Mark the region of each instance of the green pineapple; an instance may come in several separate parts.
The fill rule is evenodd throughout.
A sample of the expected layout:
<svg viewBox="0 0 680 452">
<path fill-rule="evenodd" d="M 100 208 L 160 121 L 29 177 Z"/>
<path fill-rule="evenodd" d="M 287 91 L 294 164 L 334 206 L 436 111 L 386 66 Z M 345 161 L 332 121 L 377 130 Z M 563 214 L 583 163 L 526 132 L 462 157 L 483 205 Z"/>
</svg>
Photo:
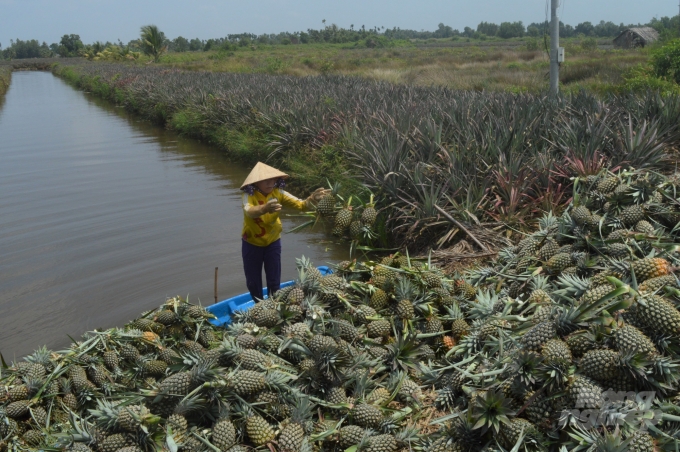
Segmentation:
<svg viewBox="0 0 680 452">
<path fill-rule="evenodd" d="M 577 224 L 581 226 L 585 225 L 591 215 L 590 210 L 584 206 L 579 206 L 572 209 L 571 216 L 574 221 Z"/>
<path fill-rule="evenodd" d="M 305 294 L 302 288 L 297 286 L 290 290 L 287 297 L 286 300 L 289 304 L 301 305 L 305 298 Z"/>
<path fill-rule="evenodd" d="M 648 235 L 652 235 L 656 232 L 652 224 L 645 220 L 641 220 L 636 223 L 634 228 L 636 232 L 642 233 Z"/>
<path fill-rule="evenodd" d="M 653 293 L 661 289 L 666 286 L 670 286 L 677 287 L 677 281 L 675 276 L 671 274 L 667 275 L 660 276 L 646 280 L 639 285 L 638 290 L 641 293 Z"/>
<path fill-rule="evenodd" d="M 341 449 L 346 449 L 352 446 L 359 444 L 362 440 L 367 434 L 366 429 L 357 425 L 348 425 L 340 428 L 338 432 L 338 443 Z"/>
<path fill-rule="evenodd" d="M 415 294 L 414 288 L 409 280 L 404 278 L 400 278 L 397 284 L 395 296 L 397 301 L 395 312 L 399 318 L 407 320 L 414 318 L 415 314 L 412 300 Z"/>
<path fill-rule="evenodd" d="M 369 452 L 392 452 L 398 450 L 398 444 L 396 439 L 393 435 L 389 434 L 381 434 L 369 438 L 369 445 L 366 450 Z"/>
<path fill-rule="evenodd" d="M 30 446 L 35 448 L 40 445 L 43 441 L 43 435 L 40 431 L 34 430 L 29 430 L 23 434 L 22 439 Z"/>
<path fill-rule="evenodd" d="M 613 336 L 615 346 L 619 351 L 624 352 L 642 353 L 644 355 L 648 358 L 653 358 L 658 355 L 658 353 L 654 344 L 647 336 L 638 329 L 631 325 L 624 325 L 614 331 Z"/>
<path fill-rule="evenodd" d="M 245 395 L 254 394 L 264 389 L 266 382 L 264 374 L 255 371 L 247 370 L 237 370 L 230 380 L 235 393 L 242 396 Z"/>
<path fill-rule="evenodd" d="M 126 447 L 135 445 L 134 441 L 130 435 L 117 433 L 108 436 L 99 444 L 99 448 L 101 452 L 116 452 Z"/>
<path fill-rule="evenodd" d="M 544 344 L 555 336 L 556 331 L 555 325 L 551 322 L 544 322 L 534 326 L 523 335 L 520 341 L 526 350 L 540 351 Z"/>
<path fill-rule="evenodd" d="M 653 452 L 656 450 L 654 438 L 646 432 L 638 431 L 632 434 L 629 440 L 628 447 L 629 452 Z"/>
<path fill-rule="evenodd" d="M 654 331 L 672 336 L 680 334 L 680 313 L 674 306 L 674 305 L 662 297 L 657 295 L 648 295 L 639 300 L 635 307 L 635 311 L 637 318 Z"/>
<path fill-rule="evenodd" d="M 369 306 L 376 310 L 380 310 L 386 307 L 388 303 L 389 299 L 387 294 L 384 290 L 380 288 L 376 288 L 372 294 L 369 302 Z"/>
<path fill-rule="evenodd" d="M 373 195 L 371 195 L 369 203 L 365 207 L 361 215 L 361 222 L 368 227 L 372 227 L 375 222 L 377 218 L 377 212 L 375 208 L 375 205 L 373 201 Z"/>
<path fill-rule="evenodd" d="M 180 318 L 174 311 L 165 309 L 156 313 L 155 317 L 155 321 L 160 324 L 167 326 L 169 326 L 178 322 L 179 322 Z"/>
<path fill-rule="evenodd" d="M 316 209 L 318 213 L 322 216 L 327 217 L 333 215 L 335 210 L 336 200 L 336 196 L 340 187 L 339 184 L 335 184 L 331 187 L 331 191 L 321 198 L 318 203 Z"/>
<path fill-rule="evenodd" d="M 347 396 L 344 388 L 340 386 L 336 386 L 329 388 L 326 392 L 325 400 L 329 403 L 335 405 L 339 405 L 347 403 Z"/>
<path fill-rule="evenodd" d="M 256 447 L 262 446 L 274 440 L 276 436 L 276 432 L 272 427 L 265 419 L 258 415 L 249 415 L 246 421 L 245 429 L 248 436 L 252 442 Z"/>
<path fill-rule="evenodd" d="M 454 338 L 458 339 L 468 334 L 470 330 L 470 326 L 464 319 L 460 318 L 452 322 L 451 332 Z"/>
<path fill-rule="evenodd" d="M 548 261 L 552 257 L 559 252 L 559 246 L 557 242 L 552 238 L 547 238 L 542 246 L 539 250 L 538 255 L 539 260 L 544 261 Z"/>
<path fill-rule="evenodd" d="M 625 208 L 620 214 L 619 218 L 623 224 L 630 227 L 635 225 L 639 222 L 645 219 L 645 211 L 643 206 L 634 204 Z"/>
<path fill-rule="evenodd" d="M 212 443 L 221 450 L 227 450 L 236 444 L 236 430 L 232 422 L 228 419 L 223 418 L 218 420 L 214 425 L 212 429 Z"/>
<path fill-rule="evenodd" d="M 378 387 L 373 390 L 366 398 L 366 402 L 370 404 L 379 406 L 384 405 L 387 401 L 391 399 L 391 394 L 386 388 L 382 387 Z"/>
<path fill-rule="evenodd" d="M 379 320 L 371 321 L 367 326 L 367 334 L 369 338 L 374 338 L 385 337 L 389 335 L 392 330 L 390 322 L 386 320 L 381 319 Z"/>
<path fill-rule="evenodd" d="M 547 363 L 553 363 L 570 364 L 572 360 L 572 354 L 568 344 L 559 339 L 550 339 L 542 346 L 542 355 Z"/>
<path fill-rule="evenodd" d="M 545 265 L 551 272 L 560 272 L 571 265 L 573 261 L 572 259 L 572 255 L 567 253 L 557 253 L 548 260 Z"/>
<path fill-rule="evenodd" d="M 568 386 L 568 392 L 571 402 L 570 401 L 572 407 L 580 409 L 594 409 L 601 408 L 603 389 L 595 382 L 589 378 L 581 375 L 576 375 L 571 380 Z"/>
<path fill-rule="evenodd" d="M 383 418 L 382 413 L 377 407 L 366 403 L 360 403 L 355 405 L 350 412 L 350 416 L 357 425 L 368 428 L 374 428 L 378 427 Z"/>
<path fill-rule="evenodd" d="M 548 450 L 541 445 L 543 440 L 543 436 L 538 428 L 528 420 L 520 418 L 512 418 L 509 423 L 502 423 L 501 425 L 499 438 L 502 445 L 510 450 L 518 442 L 520 435 L 524 435 L 524 444 L 527 444 L 529 439 L 534 440 L 541 448 L 538 450 Z"/>
<path fill-rule="evenodd" d="M 584 374 L 589 377 L 601 381 L 607 381 L 616 377 L 620 373 L 619 364 L 619 353 L 611 350 L 603 349 L 587 351 L 581 359 L 579 366 Z"/>
<path fill-rule="evenodd" d="M 15 419 L 21 419 L 25 417 L 29 414 L 29 410 L 31 403 L 29 400 L 18 400 L 20 401 L 13 402 L 9 404 L 5 407 L 5 413 L 7 417 Z"/>
<path fill-rule="evenodd" d="M 305 425 L 311 420 L 311 411 L 312 407 L 309 402 L 309 398 L 303 397 L 296 404 L 291 414 L 290 421 L 282 428 L 279 436 L 278 443 L 282 451 L 298 452 L 301 448 L 305 435 Z"/>
<path fill-rule="evenodd" d="M 597 190 L 602 193 L 607 194 L 611 193 L 616 189 L 619 184 L 619 179 L 613 175 L 609 177 L 605 178 L 600 181 L 597 186 Z"/>
</svg>

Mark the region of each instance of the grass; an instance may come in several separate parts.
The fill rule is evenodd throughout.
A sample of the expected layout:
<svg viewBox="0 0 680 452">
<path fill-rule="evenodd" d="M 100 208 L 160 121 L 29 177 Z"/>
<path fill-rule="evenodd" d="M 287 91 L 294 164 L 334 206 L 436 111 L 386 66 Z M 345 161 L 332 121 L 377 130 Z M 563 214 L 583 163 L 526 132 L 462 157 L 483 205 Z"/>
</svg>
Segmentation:
<svg viewBox="0 0 680 452">
<path fill-rule="evenodd" d="M 540 47 L 544 44 L 535 40 L 446 40 L 442 39 L 406 43 L 398 47 L 380 48 L 368 48 L 347 44 L 320 44 L 241 47 L 235 50 L 217 50 L 205 52 L 168 53 L 160 61 L 163 66 L 196 71 L 278 74 L 300 76 L 311 76 L 331 74 L 358 76 L 379 81 L 420 86 L 439 86 L 458 90 L 527 92 L 536 93 L 546 90 L 548 81 L 548 55 Z M 566 91 L 585 89 L 606 92 L 623 81 L 623 75 L 632 68 L 648 60 L 647 50 L 617 50 L 609 48 L 607 40 L 600 40 L 598 49 L 593 50 L 582 47 L 578 39 L 562 40 L 568 58 L 561 71 L 561 81 Z M 146 64 L 147 60 L 143 59 L 136 64 Z"/>
</svg>

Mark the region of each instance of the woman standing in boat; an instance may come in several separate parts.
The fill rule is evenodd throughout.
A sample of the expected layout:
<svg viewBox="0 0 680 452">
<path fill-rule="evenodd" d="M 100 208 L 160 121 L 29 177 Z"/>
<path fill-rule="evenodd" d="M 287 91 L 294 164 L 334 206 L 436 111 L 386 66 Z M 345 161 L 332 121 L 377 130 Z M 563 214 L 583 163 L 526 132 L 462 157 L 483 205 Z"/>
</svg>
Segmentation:
<svg viewBox="0 0 680 452">
<path fill-rule="evenodd" d="M 268 292 L 270 296 L 279 289 L 281 273 L 281 243 L 280 238 L 282 227 L 279 215 L 282 206 L 290 207 L 299 210 L 311 209 L 328 192 L 322 188 L 317 189 L 305 200 L 300 199 L 283 190 L 288 175 L 259 161 L 242 184 L 243 197 L 244 223 L 242 233 L 242 255 L 247 287 L 253 299 L 263 300 L 262 269 L 264 265 Z"/>
</svg>

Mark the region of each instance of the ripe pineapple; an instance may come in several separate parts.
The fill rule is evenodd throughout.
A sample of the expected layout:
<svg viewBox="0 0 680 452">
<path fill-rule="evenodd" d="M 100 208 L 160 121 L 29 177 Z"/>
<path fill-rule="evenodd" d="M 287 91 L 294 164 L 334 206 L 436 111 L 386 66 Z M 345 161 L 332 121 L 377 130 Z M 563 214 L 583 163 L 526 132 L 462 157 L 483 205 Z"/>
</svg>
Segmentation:
<svg viewBox="0 0 680 452">
<path fill-rule="evenodd" d="M 544 344 L 542 350 L 542 355 L 547 363 L 558 363 L 567 364 L 571 363 L 572 355 L 570 348 L 564 341 L 557 339 L 551 339 Z"/>
<path fill-rule="evenodd" d="M 545 241 L 543 246 L 539 249 L 538 256 L 539 260 L 543 261 L 547 261 L 553 256 L 559 252 L 559 246 L 557 242 L 552 238 L 547 238 Z"/>
<path fill-rule="evenodd" d="M 5 407 L 5 413 L 7 417 L 15 419 L 21 419 L 25 417 L 29 414 L 30 400 L 18 400 L 20 401 L 13 402 L 9 404 Z"/>
<path fill-rule="evenodd" d="M 357 425 L 348 425 L 340 428 L 338 432 L 338 443 L 341 449 L 346 449 L 354 445 L 359 444 L 367 433 L 366 429 Z"/>
<path fill-rule="evenodd" d="M 669 262 L 662 258 L 645 258 L 632 262 L 631 267 L 635 274 L 638 283 L 652 278 L 672 274 L 672 268 Z"/>
<path fill-rule="evenodd" d="M 639 232 L 647 235 L 651 235 L 654 234 L 655 230 L 652 224 L 645 220 L 641 220 L 636 223 L 635 228 L 634 228 L 636 232 Z"/>
<path fill-rule="evenodd" d="M 665 286 L 677 286 L 677 281 L 674 275 L 670 274 L 668 275 L 660 276 L 646 280 L 639 285 L 638 290 L 641 293 L 653 293 L 661 289 Z"/>
<path fill-rule="evenodd" d="M 619 184 L 619 179 L 613 175 L 609 177 L 605 178 L 600 181 L 597 186 L 597 190 L 602 193 L 607 194 L 611 193 L 616 189 Z"/>
<path fill-rule="evenodd" d="M 552 272 L 560 272 L 571 265 L 573 261 L 572 259 L 572 255 L 567 253 L 559 253 L 554 255 L 546 262 L 545 266 Z"/>
<path fill-rule="evenodd" d="M 407 320 L 414 318 L 415 315 L 414 308 L 412 301 L 415 293 L 414 289 L 410 281 L 405 278 L 400 278 L 397 284 L 395 296 L 397 301 L 395 312 L 399 318 Z"/>
<path fill-rule="evenodd" d="M 247 370 L 237 370 L 229 381 L 231 381 L 234 392 L 239 395 L 255 394 L 265 388 L 266 383 L 264 374 L 255 371 Z"/>
</svg>

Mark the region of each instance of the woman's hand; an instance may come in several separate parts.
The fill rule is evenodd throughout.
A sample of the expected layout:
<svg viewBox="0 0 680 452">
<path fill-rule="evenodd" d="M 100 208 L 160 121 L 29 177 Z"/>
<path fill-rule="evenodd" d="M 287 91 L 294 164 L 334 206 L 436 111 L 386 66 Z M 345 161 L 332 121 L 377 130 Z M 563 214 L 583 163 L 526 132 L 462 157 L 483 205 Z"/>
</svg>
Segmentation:
<svg viewBox="0 0 680 452">
<path fill-rule="evenodd" d="M 278 200 L 274 198 L 275 199 L 271 199 L 261 206 L 261 207 L 262 214 L 277 212 L 281 210 L 282 206 L 278 201 Z"/>
<path fill-rule="evenodd" d="M 332 190 L 321 188 L 317 188 L 309 197 L 314 203 L 318 202 Z"/>
</svg>

